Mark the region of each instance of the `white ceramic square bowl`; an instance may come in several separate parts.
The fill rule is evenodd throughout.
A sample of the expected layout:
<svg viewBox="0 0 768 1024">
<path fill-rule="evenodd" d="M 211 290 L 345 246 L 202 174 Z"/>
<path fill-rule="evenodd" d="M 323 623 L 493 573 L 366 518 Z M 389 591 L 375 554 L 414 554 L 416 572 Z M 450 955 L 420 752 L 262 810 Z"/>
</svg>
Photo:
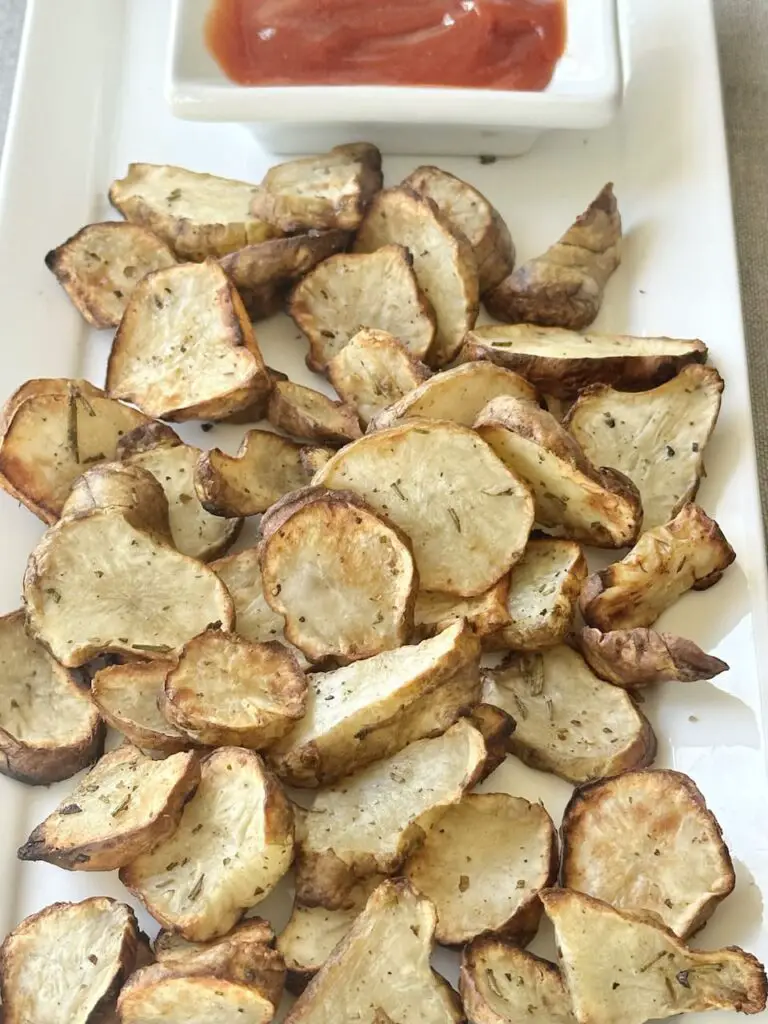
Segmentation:
<svg viewBox="0 0 768 1024">
<path fill-rule="evenodd" d="M 538 134 L 547 129 L 593 129 L 609 123 L 621 104 L 622 78 L 615 0 L 567 0 L 567 45 L 549 87 L 541 92 L 382 86 L 337 86 L 245 87 L 229 81 L 204 46 L 204 21 L 211 0 L 174 0 L 166 72 L 166 96 L 173 114 L 187 120 L 239 122 L 249 126 L 267 149 L 277 153 L 290 154 L 319 151 L 344 142 L 365 139 L 388 153 L 452 155 L 518 155 L 528 150 Z"/>
</svg>

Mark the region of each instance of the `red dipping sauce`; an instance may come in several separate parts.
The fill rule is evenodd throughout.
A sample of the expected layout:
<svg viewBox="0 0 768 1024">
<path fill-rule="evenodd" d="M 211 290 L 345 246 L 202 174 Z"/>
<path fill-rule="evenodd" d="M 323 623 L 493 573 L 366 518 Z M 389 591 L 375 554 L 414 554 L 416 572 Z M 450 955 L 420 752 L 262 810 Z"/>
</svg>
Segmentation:
<svg viewBox="0 0 768 1024">
<path fill-rule="evenodd" d="M 565 48 L 566 29 L 565 0 L 213 0 L 206 24 L 206 42 L 211 53 L 229 78 L 243 85 L 395 85 L 458 87 L 509 90 L 541 90 L 546 87 Z"/>
</svg>

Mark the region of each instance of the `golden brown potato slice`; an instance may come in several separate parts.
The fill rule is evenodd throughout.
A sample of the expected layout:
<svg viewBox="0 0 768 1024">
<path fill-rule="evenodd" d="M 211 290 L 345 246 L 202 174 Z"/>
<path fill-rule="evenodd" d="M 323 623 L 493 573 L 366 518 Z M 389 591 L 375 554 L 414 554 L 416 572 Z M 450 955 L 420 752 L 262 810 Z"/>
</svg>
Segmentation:
<svg viewBox="0 0 768 1024">
<path fill-rule="evenodd" d="M 562 826 L 563 848 L 562 885 L 599 898 L 619 909 L 653 912 L 675 933 L 684 939 L 699 930 L 735 885 L 734 868 L 719 825 L 693 781 L 683 773 L 667 770 L 647 770 L 627 773 L 582 787 L 573 794 L 565 813 Z"/>
<path fill-rule="evenodd" d="M 642 525 L 642 508 L 637 490 L 629 480 L 616 470 L 596 468 L 552 414 L 532 402 L 508 396 L 494 398 L 481 412 L 475 422 L 475 429 L 509 468 L 528 484 L 534 496 L 536 523 L 555 529 L 570 539 L 600 547 L 617 548 L 628 546 L 636 540 Z"/>
<path fill-rule="evenodd" d="M 667 522 L 696 494 L 703 471 L 703 452 L 717 421 L 724 381 L 713 367 L 694 364 L 686 367 L 673 379 L 649 392 L 627 393 L 599 385 L 590 388 L 573 404 L 563 423 L 595 466 L 610 467 L 623 473 L 637 486 L 642 500 L 644 529 L 651 529 Z"/>
<path fill-rule="evenodd" d="M 368 1021 L 372 1024 L 459 1024 L 464 1019 L 456 995 L 444 980 L 431 969 L 430 960 L 436 917 L 434 906 L 403 879 L 383 882 L 373 893 L 347 935 L 297 1001 L 286 1019 L 286 1024 L 327 1024 L 331 1021 Z"/>
<path fill-rule="evenodd" d="M 271 380 L 264 363 L 248 315 L 232 283 L 215 260 L 207 260 L 200 264 L 186 263 L 145 276 L 133 292 L 112 345 L 107 368 L 107 390 L 111 396 L 133 402 L 149 416 L 173 420 L 222 419 L 255 403 L 271 390 Z"/>
<path fill-rule="evenodd" d="M 591 668 L 598 676 L 615 685 L 631 688 L 667 681 L 690 682 L 711 678 L 729 669 L 728 664 L 718 658 L 706 654 L 694 642 L 682 637 L 638 627 L 633 629 L 622 629 L 605 633 L 593 628 L 583 628 L 575 638 L 578 648 Z"/>
<path fill-rule="evenodd" d="M 49 1024 L 94 1024 L 113 1009 L 120 987 L 135 968 L 140 935 L 132 908 L 105 897 L 93 897 L 78 903 L 56 903 L 27 918 L 8 935 L 0 949 L 0 987 L 2 994 L 3 1024 L 30 1024 L 34 1021 Z"/>
<path fill-rule="evenodd" d="M 479 285 L 481 295 L 498 285 L 514 268 L 515 250 L 509 230 L 502 217 L 481 192 L 463 180 L 434 166 L 421 166 L 404 179 L 402 185 L 432 200 L 457 233 L 462 233 L 473 248 L 478 269 Z"/>
<path fill-rule="evenodd" d="M 703 590 L 715 584 L 735 558 L 735 553 L 717 524 L 697 505 L 688 502 L 670 522 L 643 533 L 635 546 L 624 559 L 589 576 L 583 588 L 580 600 L 581 610 L 586 623 L 603 631 L 651 626 L 662 613 L 690 589 Z"/>
<path fill-rule="evenodd" d="M 292 732 L 270 750 L 269 759 L 281 779 L 294 786 L 315 786 L 330 783 L 376 760 L 394 755 L 415 740 L 444 731 L 480 697 L 481 687 L 479 669 L 479 644 L 465 623 L 460 622 L 418 645 L 401 647 L 336 670 L 310 675 L 306 714 Z M 462 685 L 462 700 L 456 705 L 454 691 L 459 678 Z"/>
<path fill-rule="evenodd" d="M 467 334 L 459 357 L 461 361 L 488 360 L 520 374 L 543 393 L 565 401 L 574 398 L 589 385 L 606 384 L 622 390 L 639 390 L 655 387 L 672 378 L 687 364 L 706 362 L 708 349 L 699 339 L 688 340 L 660 337 L 643 337 L 596 333 L 586 334 L 555 328 L 548 329 L 526 324 L 512 326 L 490 325 L 475 328 Z"/>
<path fill-rule="evenodd" d="M 64 519 L 48 530 L 28 559 L 23 585 L 29 629 L 64 666 L 78 667 L 100 654 L 113 653 L 150 658 L 171 653 L 216 621 L 228 630 L 233 624 L 233 603 L 225 587 L 212 571 L 194 559 L 184 556 L 149 532 L 130 523 L 131 514 L 122 509 L 98 509 L 75 518 Z"/>
<path fill-rule="evenodd" d="M 151 230 L 170 246 L 180 259 L 200 261 L 209 256 L 222 256 L 246 246 L 261 242 L 275 234 L 274 230 L 251 214 L 250 203 L 259 186 L 172 166 L 141 163 L 131 163 L 125 178 L 114 181 L 109 190 L 110 201 L 128 221 L 139 224 Z"/>
<path fill-rule="evenodd" d="M 0 773 L 30 784 L 48 784 L 68 778 L 98 758 L 104 743 L 104 728 L 96 706 L 71 673 L 56 662 L 44 647 L 30 636 L 25 629 L 25 612 L 20 610 L 0 618 L 0 671 L 2 682 L 0 693 Z"/>
<path fill-rule="evenodd" d="M 661 1019 L 683 1013 L 720 1009 L 757 1014 L 766 1006 L 766 978 L 764 968 L 753 956 L 736 947 L 709 951 L 691 950 L 666 927 L 650 915 L 618 910 L 590 896 L 565 889 L 551 889 L 541 894 L 546 913 L 553 923 L 565 981 L 571 997 L 575 1019 L 581 1024 L 600 1020 L 606 1024 L 641 1024 L 650 1019 Z"/>
<path fill-rule="evenodd" d="M 159 659 L 143 663 L 130 661 L 125 664 L 109 666 L 98 671 L 93 678 L 91 692 L 101 715 L 108 725 L 122 733 L 128 741 L 144 751 L 168 755 L 189 749 L 193 744 L 192 740 L 169 723 L 157 705 L 162 696 L 165 679 L 174 662 Z"/>
<path fill-rule="evenodd" d="M 172 835 L 176 829 L 185 803 L 199 784 L 200 770 L 197 755 L 190 753 L 177 753 L 164 760 L 153 760 L 131 745 L 124 745 L 106 754 L 54 811 L 36 828 L 18 851 L 19 859 L 27 861 L 46 861 L 67 870 L 108 871 L 117 869 Z"/>
<path fill-rule="evenodd" d="M 263 900 L 289 868 L 293 854 L 293 825 L 291 809 L 280 788 L 257 754 L 239 748 L 221 747 L 203 761 L 200 786 L 185 807 L 178 830 L 150 853 L 143 854 L 119 872 L 122 881 L 145 905 L 156 921 L 193 941 L 206 941 L 227 934 L 243 915 L 244 911 Z"/>
<path fill-rule="evenodd" d="M 483 297 L 490 315 L 503 322 L 540 324 L 580 330 L 592 323 L 599 311 L 607 281 L 620 263 L 622 230 L 621 219 L 611 183 L 608 183 L 584 212 L 580 214 L 562 237 L 543 254 L 520 266 Z"/>
<path fill-rule="evenodd" d="M 420 289 L 413 267 L 413 260 L 408 250 L 398 245 L 385 245 L 373 252 L 337 255 L 329 258 L 308 274 L 294 289 L 289 305 L 289 313 L 307 337 L 310 348 L 306 361 L 311 369 L 322 372 L 328 364 L 363 327 L 385 331 L 398 338 L 416 360 L 425 356 L 435 338 L 436 322 L 432 307 Z"/>
<path fill-rule="evenodd" d="M 651 726 L 624 690 L 609 685 L 594 675 L 579 654 L 562 644 L 536 653 L 511 655 L 499 669 L 486 671 L 483 700 L 508 712 L 516 720 L 516 728 L 509 741 L 509 750 L 531 767 L 550 772 L 576 784 L 652 763 L 656 750 L 656 740 Z"/>
<path fill-rule="evenodd" d="M 62 395 L 66 397 L 72 387 L 80 394 L 87 398 L 94 397 L 105 397 L 104 391 L 83 378 L 33 378 L 24 382 L 5 402 L 0 413 L 0 438 L 4 436 L 9 424 L 19 407 L 29 398 L 45 395 Z"/>
<path fill-rule="evenodd" d="M 485 593 L 476 597 L 463 599 L 453 595 L 432 591 L 421 591 L 417 594 L 414 615 L 415 633 L 421 637 L 429 637 L 463 619 L 476 636 L 481 637 L 494 634 L 510 622 L 507 610 L 507 599 L 509 587 L 509 576 L 505 576 Z"/>
<path fill-rule="evenodd" d="M 77 478 L 61 510 L 61 518 L 72 518 L 99 509 L 120 509 L 138 526 L 155 535 L 165 543 L 173 545 L 170 525 L 168 500 L 162 486 L 155 476 L 143 468 L 118 462 L 98 463 Z"/>
<path fill-rule="evenodd" d="M 478 268 L 472 247 L 464 236 L 454 233 L 451 223 L 438 209 L 433 201 L 404 186 L 380 192 L 373 200 L 358 232 L 355 244 L 355 252 L 373 252 L 385 245 L 398 244 L 410 250 L 417 282 L 434 309 L 437 323 L 437 334 L 426 359 L 429 364 L 437 367 L 444 366 L 452 360 L 461 346 L 465 333 L 473 328 L 479 312 Z"/>
<path fill-rule="evenodd" d="M 423 843 L 408 859 L 403 870 L 404 875 L 419 892 L 434 903 L 438 918 L 435 936 L 439 943 L 452 946 L 462 945 L 484 932 L 500 933 L 526 945 L 537 932 L 542 911 L 537 893 L 555 882 L 559 865 L 559 849 L 554 824 L 542 805 L 502 793 L 466 794 L 459 803 L 449 808 L 436 827 L 428 833 Z"/>
<path fill-rule="evenodd" d="M 267 417 L 271 425 L 296 437 L 319 441 L 324 444 L 340 446 L 361 436 L 360 424 L 354 409 L 315 390 L 286 380 L 275 384 L 269 398 Z"/>
<path fill-rule="evenodd" d="M 379 516 L 353 492 L 308 488 L 285 497 L 262 518 L 260 555 L 264 594 L 272 609 L 285 617 L 285 636 L 313 662 L 332 656 L 344 662 L 356 661 L 402 645 L 411 635 L 418 580 L 410 541 L 398 528 Z"/>
<path fill-rule="evenodd" d="M 160 707 L 168 721 L 199 744 L 209 746 L 241 746 L 250 749 L 263 749 L 284 736 L 304 714 L 307 694 L 307 681 L 295 658 L 282 644 L 275 642 L 254 644 L 234 634 L 210 629 L 187 643 L 165 679 Z"/>
<path fill-rule="evenodd" d="M 509 571 L 522 555 L 533 522 L 533 501 L 529 490 L 473 431 L 446 421 L 413 420 L 366 436 L 343 449 L 318 472 L 313 483 L 329 488 L 354 491 L 404 531 L 411 539 L 422 588 L 468 597 L 483 594 Z"/>
<path fill-rule="evenodd" d="M 319 790 L 310 810 L 297 810 L 296 834 L 297 850 L 296 895 L 301 904 L 335 909 L 344 906 L 357 881 L 376 873 L 392 874 L 398 871 L 407 856 L 449 808 L 476 782 L 483 766 L 486 752 L 482 735 L 463 718 L 440 736 L 412 743 L 394 756 L 377 761 L 332 786 Z"/>
<path fill-rule="evenodd" d="M 302 446 L 279 435 L 263 430 L 251 430 L 246 433 L 235 456 L 231 456 L 216 448 L 200 453 L 194 471 L 195 490 L 202 505 L 212 516 L 227 517 L 251 516 L 264 512 L 284 495 L 310 483 L 312 474 L 304 468 L 301 458 Z"/>
<path fill-rule="evenodd" d="M 325 259 L 345 249 L 351 237 L 349 232 L 341 230 L 314 231 L 286 238 L 270 239 L 241 249 L 221 258 L 219 262 L 235 286 L 251 319 L 255 320 L 264 319 L 282 311 L 292 286 Z"/>
<path fill-rule="evenodd" d="M 466 946 L 463 954 L 459 984 L 463 1006 L 470 1024 L 510 1024 L 522 1020 L 535 1024 L 575 1024 L 568 993 L 559 970 L 555 965 L 521 949 L 509 940 L 492 936 L 482 936 Z"/>
<path fill-rule="evenodd" d="M 207 942 L 191 942 L 173 930 L 162 928 L 153 941 L 152 948 L 155 960 L 159 963 L 187 960 L 191 956 L 224 945 L 230 948 L 254 945 L 273 946 L 275 942 L 275 934 L 269 922 L 260 917 L 244 918 L 226 935 Z"/>
<path fill-rule="evenodd" d="M 387 331 L 362 329 L 329 361 L 326 367 L 329 379 L 342 400 L 354 408 L 362 424 L 366 426 L 376 415 L 426 380 L 430 375 L 429 369 L 410 355 L 404 345 Z"/>
</svg>

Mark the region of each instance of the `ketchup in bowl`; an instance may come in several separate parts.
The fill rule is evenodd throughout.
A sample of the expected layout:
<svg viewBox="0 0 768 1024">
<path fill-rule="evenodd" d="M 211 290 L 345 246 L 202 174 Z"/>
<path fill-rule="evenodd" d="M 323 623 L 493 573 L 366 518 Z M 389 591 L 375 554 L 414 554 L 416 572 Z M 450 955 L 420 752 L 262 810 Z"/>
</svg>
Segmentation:
<svg viewBox="0 0 768 1024">
<path fill-rule="evenodd" d="M 206 24 L 206 43 L 227 77 L 243 85 L 393 85 L 459 87 L 510 90 L 542 90 L 547 86 L 565 46 L 566 21 L 564 0 L 213 0 Z"/>
</svg>

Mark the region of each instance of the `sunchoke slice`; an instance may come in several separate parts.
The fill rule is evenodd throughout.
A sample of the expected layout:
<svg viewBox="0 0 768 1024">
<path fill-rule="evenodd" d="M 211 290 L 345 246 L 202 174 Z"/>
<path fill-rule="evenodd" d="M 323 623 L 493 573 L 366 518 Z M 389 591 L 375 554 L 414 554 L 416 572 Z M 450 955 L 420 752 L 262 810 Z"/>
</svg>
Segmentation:
<svg viewBox="0 0 768 1024">
<path fill-rule="evenodd" d="M 361 436 L 361 431 L 358 419 L 353 409 L 342 402 L 334 401 L 319 391 L 288 381 L 276 383 L 270 395 L 266 416 L 273 426 L 295 437 L 303 438 L 338 447 Z"/>
<path fill-rule="evenodd" d="M 275 933 L 268 921 L 260 917 L 244 918 L 228 934 L 207 942 L 191 942 L 170 929 L 161 929 L 151 945 L 155 961 L 164 963 L 183 960 L 220 946 L 225 946 L 229 949 L 256 944 L 271 946 L 275 943 Z"/>
<path fill-rule="evenodd" d="M 485 593 L 475 597 L 462 599 L 452 595 L 433 591 L 421 591 L 417 594 L 414 615 L 416 635 L 431 636 L 463 619 L 475 635 L 482 637 L 494 634 L 510 622 L 507 606 L 509 586 L 509 576 L 505 576 Z"/>
<path fill-rule="evenodd" d="M 158 659 L 147 662 L 130 661 L 125 664 L 109 666 L 98 671 L 92 681 L 91 693 L 102 717 L 110 726 L 123 734 L 129 742 L 145 751 L 170 755 L 187 749 L 194 744 L 190 738 L 170 724 L 157 706 L 162 696 L 165 679 L 173 665 L 172 661 Z"/>
<path fill-rule="evenodd" d="M 150 852 L 142 855 L 119 872 L 122 882 L 140 899 L 157 921 L 192 941 L 207 941 L 227 934 L 247 909 L 263 900 L 289 868 L 293 854 L 293 826 L 291 809 L 279 786 L 255 753 L 242 749 L 223 747 L 213 752 L 202 764 L 201 781 L 195 794 L 185 806 L 177 832 Z"/>
<path fill-rule="evenodd" d="M 603 679 L 615 685 L 631 688 L 669 681 L 690 682 L 712 678 L 729 669 L 727 663 L 702 651 L 693 641 L 668 633 L 660 633 L 645 628 L 623 629 L 602 633 L 596 629 L 586 627 L 576 637 L 578 648 L 593 671 Z"/>
<path fill-rule="evenodd" d="M 683 1013 L 720 1009 L 757 1014 L 766 1006 L 766 976 L 763 966 L 751 955 L 736 947 L 709 951 L 691 950 L 660 922 L 648 915 L 619 910 L 585 894 L 555 888 L 541 894 L 544 909 L 554 926 L 564 977 L 572 1002 L 574 1015 L 579 1024 L 600 1020 L 606 1024 L 641 1024 L 650 1019 L 661 1019 Z"/>
<path fill-rule="evenodd" d="M 73 518 L 97 509 L 122 510 L 133 524 L 156 536 L 163 543 L 173 545 L 170 523 L 168 500 L 162 485 L 154 475 L 141 467 L 118 462 L 98 463 L 77 478 L 61 511 L 61 518 Z"/>
<path fill-rule="evenodd" d="M 412 542 L 421 588 L 470 597 L 485 593 L 521 558 L 533 521 L 533 500 L 528 489 L 473 431 L 450 422 L 415 420 L 363 437 L 334 456 L 317 474 L 314 482 L 320 486 L 357 492 L 375 509 L 401 528 Z"/>
<path fill-rule="evenodd" d="M 561 645 L 537 653 L 511 655 L 499 669 L 487 671 L 483 700 L 508 712 L 516 720 L 516 728 L 509 741 L 510 751 L 531 767 L 550 772 L 575 784 L 650 764 L 655 756 L 656 741 L 650 724 L 636 707 L 627 693 L 598 679 L 579 655 L 569 647 Z"/>
<path fill-rule="evenodd" d="M 542 911 L 537 893 L 555 882 L 559 863 L 558 845 L 554 824 L 542 806 L 504 793 L 466 794 L 459 803 L 449 808 L 436 827 L 427 834 L 423 843 L 409 858 L 404 867 L 404 875 L 418 891 L 435 905 L 438 921 L 435 936 L 439 943 L 452 946 L 462 945 L 484 932 L 500 933 L 526 945 L 536 933 Z"/>
</svg>

